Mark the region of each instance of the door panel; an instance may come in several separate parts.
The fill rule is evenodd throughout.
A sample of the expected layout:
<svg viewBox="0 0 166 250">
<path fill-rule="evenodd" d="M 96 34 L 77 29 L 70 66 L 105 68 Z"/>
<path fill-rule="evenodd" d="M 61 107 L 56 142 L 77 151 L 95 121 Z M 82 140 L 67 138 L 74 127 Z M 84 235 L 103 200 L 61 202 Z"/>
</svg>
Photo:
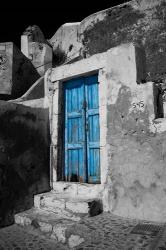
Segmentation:
<svg viewBox="0 0 166 250">
<path fill-rule="evenodd" d="M 69 169 L 67 174 L 66 172 L 68 179 L 69 177 L 69 181 L 74 182 L 78 182 L 78 181 L 82 182 L 83 180 L 81 179 L 84 174 L 83 172 L 82 172 L 84 168 L 83 159 L 83 149 L 81 148 L 75 147 L 75 149 L 68 149 L 68 165 Z"/>
<path fill-rule="evenodd" d="M 82 79 L 73 80 L 69 81 L 65 84 L 65 177 L 66 181 L 72 181 L 77 182 L 79 181 L 84 182 L 86 181 L 85 164 L 85 123 L 84 118 L 85 116 L 83 107 L 84 99 L 84 87 Z"/>
<path fill-rule="evenodd" d="M 87 157 L 88 179 L 88 183 L 100 183 L 100 138 L 99 117 L 99 109 L 98 88 L 98 79 L 97 75 L 94 76 L 85 78 L 85 94 L 87 102 L 86 113 L 86 125 L 87 131 L 86 129 L 87 141 Z"/>
<path fill-rule="evenodd" d="M 89 77 L 84 77 L 66 82 L 64 85 L 65 91 L 65 179 L 68 181 L 98 183 L 100 182 L 100 154 L 99 143 L 100 139 L 99 116 L 98 86 L 97 75 Z"/>
<path fill-rule="evenodd" d="M 89 182 L 95 182 L 96 184 L 97 180 L 99 183 L 100 177 L 99 179 L 100 175 L 100 167 L 99 169 L 100 161 L 99 152 L 99 148 L 91 147 L 89 147 L 89 167 L 88 178 Z"/>
<path fill-rule="evenodd" d="M 88 122 L 88 126 L 89 142 L 99 142 L 99 115 L 97 114 L 93 114 L 90 112 L 89 111 Z"/>
</svg>

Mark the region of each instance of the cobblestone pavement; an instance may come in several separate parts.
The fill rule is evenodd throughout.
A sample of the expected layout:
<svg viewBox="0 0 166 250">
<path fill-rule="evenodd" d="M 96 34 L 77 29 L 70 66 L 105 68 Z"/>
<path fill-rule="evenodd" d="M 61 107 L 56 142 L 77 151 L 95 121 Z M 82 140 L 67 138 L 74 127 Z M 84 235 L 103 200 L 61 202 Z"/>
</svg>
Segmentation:
<svg viewBox="0 0 166 250">
<path fill-rule="evenodd" d="M 66 231 L 66 236 L 68 240 L 73 236 L 79 236 L 83 243 L 73 249 L 80 250 L 103 250 L 145 250 L 166 250 L 166 229 L 161 231 L 157 235 L 149 234 L 134 234 L 130 231 L 138 224 L 138 221 L 129 219 L 123 219 L 117 216 L 112 215 L 107 213 L 105 213 L 98 216 L 87 218 L 83 220 L 76 224 Z M 69 245 L 62 245 L 51 240 L 50 240 L 44 236 L 37 233 L 29 228 L 23 228 L 17 225 L 13 225 L 5 228 L 0 229 L 0 250 L 42 250 L 65 250 L 69 249 Z"/>
<path fill-rule="evenodd" d="M 72 234 L 76 234 L 83 238 L 84 242 L 77 247 L 76 250 L 81 250 L 85 249 L 92 250 L 90 249 L 98 250 L 102 249 L 107 250 L 166 250 L 166 238 L 165 239 L 166 233 L 161 232 L 155 236 L 151 234 L 147 235 L 148 234 L 135 234 L 131 233 L 132 229 L 140 222 L 136 220 L 127 219 L 123 219 L 117 216 L 113 216 L 106 213 L 99 216 L 95 217 L 88 218 L 81 222 L 76 224 L 70 231 L 70 235 Z M 145 222 L 148 223 L 150 222 Z"/>
<path fill-rule="evenodd" d="M 41 234 L 41 236 L 29 231 L 29 230 L 16 225 L 11 226 L 0 229 L 0 250 L 66 250 L 67 248 L 58 243 L 58 244 L 53 241 L 54 240 L 46 239 Z"/>
</svg>

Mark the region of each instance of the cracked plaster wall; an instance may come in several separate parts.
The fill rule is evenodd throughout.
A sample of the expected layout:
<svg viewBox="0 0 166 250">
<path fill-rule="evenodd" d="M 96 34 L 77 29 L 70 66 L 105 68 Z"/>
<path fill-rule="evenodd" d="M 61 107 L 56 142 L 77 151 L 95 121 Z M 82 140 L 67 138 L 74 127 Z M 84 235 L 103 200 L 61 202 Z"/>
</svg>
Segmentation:
<svg viewBox="0 0 166 250">
<path fill-rule="evenodd" d="M 137 84 L 137 63 L 135 60 L 136 49 L 131 45 L 125 45 L 112 50 L 111 58 L 107 60 L 107 83 L 108 87 L 107 96 L 107 144 L 108 172 L 106 190 L 108 191 L 106 205 L 109 205 L 105 209 L 122 216 L 142 219 L 154 221 L 161 221 L 166 220 L 166 146 L 165 142 L 166 138 L 165 119 L 155 119 L 154 106 L 154 83 L 150 82 L 143 84 Z"/>
</svg>

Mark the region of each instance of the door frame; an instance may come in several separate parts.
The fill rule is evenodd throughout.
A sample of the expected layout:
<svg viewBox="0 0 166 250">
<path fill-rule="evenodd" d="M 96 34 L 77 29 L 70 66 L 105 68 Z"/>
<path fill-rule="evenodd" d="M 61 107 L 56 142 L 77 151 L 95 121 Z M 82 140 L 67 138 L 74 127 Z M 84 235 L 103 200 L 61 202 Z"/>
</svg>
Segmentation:
<svg viewBox="0 0 166 250">
<path fill-rule="evenodd" d="M 101 190 L 106 182 L 108 171 L 108 162 L 106 138 L 107 134 L 107 91 L 109 83 L 107 79 L 106 60 L 106 54 L 102 53 L 101 55 L 95 55 L 87 59 L 84 59 L 74 63 L 67 65 L 60 66 L 47 72 L 45 76 L 45 102 L 49 107 L 50 112 L 51 136 L 51 150 L 50 161 L 51 159 L 50 168 L 50 184 L 53 189 L 57 189 L 57 184 L 67 185 L 67 182 L 64 183 L 64 179 L 62 175 L 63 158 L 63 150 L 59 136 L 60 133 L 58 129 L 62 127 L 63 119 L 63 105 L 62 100 L 63 94 L 62 87 L 65 82 L 72 79 L 77 78 L 84 76 L 86 77 L 91 75 L 98 74 L 99 98 L 99 113 L 100 135 L 100 158 L 101 184 L 92 184 L 82 183 L 82 186 L 86 184 L 90 186 L 99 185 Z M 73 183 L 74 184 L 80 185 L 80 183 Z M 61 173 L 59 176 L 59 169 Z M 72 184 L 72 182 L 68 183 Z"/>
</svg>

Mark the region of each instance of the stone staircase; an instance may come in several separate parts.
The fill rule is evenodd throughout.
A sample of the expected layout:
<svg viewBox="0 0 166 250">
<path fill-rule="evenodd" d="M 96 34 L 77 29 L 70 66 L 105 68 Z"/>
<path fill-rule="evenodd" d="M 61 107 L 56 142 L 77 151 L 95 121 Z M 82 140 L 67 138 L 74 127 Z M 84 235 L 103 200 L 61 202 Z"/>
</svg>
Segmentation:
<svg viewBox="0 0 166 250">
<path fill-rule="evenodd" d="M 34 207 L 29 210 L 19 213 L 15 215 L 15 223 L 25 227 L 32 227 L 32 230 L 35 230 L 59 242 L 66 244 L 69 240 L 66 235 L 66 231 L 70 229 L 74 224 L 81 220 L 85 217 L 90 216 L 94 216 L 102 212 L 102 204 L 99 198 L 90 198 L 83 196 L 77 195 L 71 196 L 67 193 L 58 193 L 52 190 L 51 192 L 40 194 L 34 196 Z"/>
</svg>

